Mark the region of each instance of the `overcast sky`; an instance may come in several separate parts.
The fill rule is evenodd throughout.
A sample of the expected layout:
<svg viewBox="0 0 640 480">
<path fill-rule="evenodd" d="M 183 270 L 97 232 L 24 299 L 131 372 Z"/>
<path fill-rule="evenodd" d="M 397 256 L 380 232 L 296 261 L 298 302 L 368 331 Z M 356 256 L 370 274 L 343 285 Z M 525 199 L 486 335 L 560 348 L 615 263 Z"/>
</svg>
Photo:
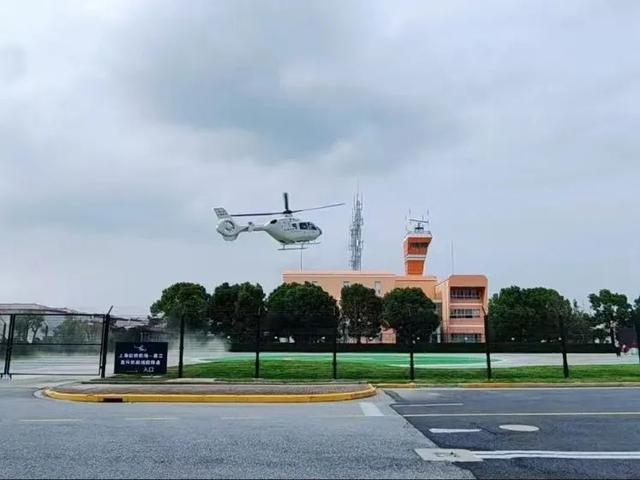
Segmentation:
<svg viewBox="0 0 640 480">
<path fill-rule="evenodd" d="M 113 304 L 122 312 L 143 313 L 166 286 L 177 281 L 198 281 L 210 289 L 222 282 L 258 281 L 268 290 L 279 284 L 283 269 L 299 268 L 298 252 L 278 252 L 276 243 L 264 233 L 243 235 L 235 242 L 224 242 L 215 231 L 214 205 L 241 212 L 281 209 L 281 192 L 289 191 L 293 208 L 351 200 L 358 184 L 365 200 L 364 268 L 401 272 L 405 214 L 431 212 L 433 236 L 428 272 L 442 277 L 451 273 L 450 244 L 454 243 L 456 273 L 486 273 L 493 292 L 511 284 L 551 287 L 582 302 L 591 291 L 606 288 L 640 296 L 640 28 L 640 3 L 635 0 L 417 1 L 95 1 L 77 1 L 0 3 L 0 302 L 28 302 L 102 310 Z M 304 253 L 306 269 L 347 268 L 349 206 L 308 215 L 324 232 L 322 244 Z"/>
</svg>

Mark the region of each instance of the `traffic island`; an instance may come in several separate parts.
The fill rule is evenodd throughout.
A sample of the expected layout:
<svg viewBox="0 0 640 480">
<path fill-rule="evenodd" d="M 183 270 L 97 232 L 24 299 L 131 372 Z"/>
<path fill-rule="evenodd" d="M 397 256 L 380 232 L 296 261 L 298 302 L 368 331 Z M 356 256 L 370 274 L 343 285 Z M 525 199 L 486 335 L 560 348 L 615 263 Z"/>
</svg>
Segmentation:
<svg viewBox="0 0 640 480">
<path fill-rule="evenodd" d="M 143 402 L 166 403 L 287 403 L 330 402 L 354 400 L 374 396 L 377 390 L 372 385 L 359 383 L 345 384 L 231 384 L 227 383 L 187 384 L 112 384 L 84 382 L 79 382 L 55 387 L 43 390 L 46 396 L 54 399 L 81 402 L 124 403 Z"/>
</svg>

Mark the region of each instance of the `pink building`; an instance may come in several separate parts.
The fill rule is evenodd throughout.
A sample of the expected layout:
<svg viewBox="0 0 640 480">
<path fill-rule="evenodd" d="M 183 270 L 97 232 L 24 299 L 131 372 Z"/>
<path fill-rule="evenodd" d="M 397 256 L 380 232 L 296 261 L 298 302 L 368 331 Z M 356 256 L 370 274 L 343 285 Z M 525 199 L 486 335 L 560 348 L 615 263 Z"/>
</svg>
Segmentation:
<svg viewBox="0 0 640 480">
<path fill-rule="evenodd" d="M 308 282 L 318 285 L 339 301 L 342 287 L 358 283 L 375 290 L 378 295 L 383 296 L 394 288 L 417 287 L 422 289 L 428 297 L 434 301 L 442 318 L 440 332 L 443 342 L 476 342 L 483 341 L 484 333 L 483 310 L 486 310 L 488 302 L 488 279 L 483 275 L 452 275 L 445 279 L 439 281 L 436 276 L 427 275 L 425 267 L 429 246 L 432 240 L 432 234 L 419 227 L 406 234 L 403 244 L 405 272 L 403 276 L 389 272 L 372 270 L 368 271 L 337 270 L 323 271 L 284 271 L 283 276 L 283 283 L 301 283 Z M 395 342 L 395 335 L 392 330 L 382 331 L 382 342 Z"/>
</svg>

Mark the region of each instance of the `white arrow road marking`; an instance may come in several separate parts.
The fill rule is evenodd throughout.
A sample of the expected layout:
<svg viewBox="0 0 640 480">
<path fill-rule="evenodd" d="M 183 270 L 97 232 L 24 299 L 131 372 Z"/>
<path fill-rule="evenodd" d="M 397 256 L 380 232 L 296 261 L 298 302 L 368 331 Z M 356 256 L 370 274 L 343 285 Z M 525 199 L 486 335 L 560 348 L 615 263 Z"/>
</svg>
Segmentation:
<svg viewBox="0 0 640 480">
<path fill-rule="evenodd" d="M 501 451 L 474 451 L 462 449 L 428 448 L 415 449 L 416 452 L 424 461 L 466 462 L 478 462 L 486 460 L 508 460 L 518 458 L 542 458 L 565 459 L 595 459 L 618 460 L 640 460 L 640 451 L 548 451 L 525 450 Z"/>
<path fill-rule="evenodd" d="M 362 411 L 365 416 L 384 416 L 384 415 L 379 409 L 376 405 L 370 402 L 360 402 L 360 407 Z"/>
</svg>

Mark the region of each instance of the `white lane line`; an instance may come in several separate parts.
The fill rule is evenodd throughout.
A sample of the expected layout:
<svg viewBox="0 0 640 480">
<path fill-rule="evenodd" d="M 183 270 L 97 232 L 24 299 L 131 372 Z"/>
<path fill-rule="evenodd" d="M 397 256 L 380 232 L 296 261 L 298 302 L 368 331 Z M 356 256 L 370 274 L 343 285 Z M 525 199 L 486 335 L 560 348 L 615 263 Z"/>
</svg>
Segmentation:
<svg viewBox="0 0 640 480">
<path fill-rule="evenodd" d="M 177 420 L 177 417 L 127 417 L 129 418 L 125 418 L 125 420 L 130 421 L 166 421 Z"/>
<path fill-rule="evenodd" d="M 465 404 L 463 403 L 433 403 L 431 404 L 395 404 L 392 406 L 397 407 L 429 407 L 450 406 L 462 406 Z"/>
<path fill-rule="evenodd" d="M 40 422 L 48 422 L 52 423 L 59 422 L 81 422 L 84 420 L 80 419 L 63 419 L 57 418 L 59 419 L 20 419 L 19 422 L 31 423 Z"/>
<path fill-rule="evenodd" d="M 537 451 L 515 450 L 513 451 L 472 451 L 471 453 L 483 459 L 503 459 L 526 458 L 549 458 L 572 459 L 640 459 L 640 451 L 625 451 L 627 452 L 615 451 Z"/>
<path fill-rule="evenodd" d="M 637 412 L 540 412 L 524 413 L 520 412 L 488 413 L 435 413 L 403 414 L 402 417 L 458 417 L 481 416 L 626 416 L 636 416 L 640 415 L 640 412 L 636 411 Z"/>
<path fill-rule="evenodd" d="M 474 429 L 476 428 L 468 429 L 457 429 L 437 428 L 431 428 L 428 430 L 432 433 L 472 433 L 481 432 L 481 429 Z"/>
<path fill-rule="evenodd" d="M 377 417 L 384 416 L 384 415 L 374 403 L 368 402 L 360 402 L 360 407 L 362 411 L 365 416 L 373 416 Z"/>
</svg>

